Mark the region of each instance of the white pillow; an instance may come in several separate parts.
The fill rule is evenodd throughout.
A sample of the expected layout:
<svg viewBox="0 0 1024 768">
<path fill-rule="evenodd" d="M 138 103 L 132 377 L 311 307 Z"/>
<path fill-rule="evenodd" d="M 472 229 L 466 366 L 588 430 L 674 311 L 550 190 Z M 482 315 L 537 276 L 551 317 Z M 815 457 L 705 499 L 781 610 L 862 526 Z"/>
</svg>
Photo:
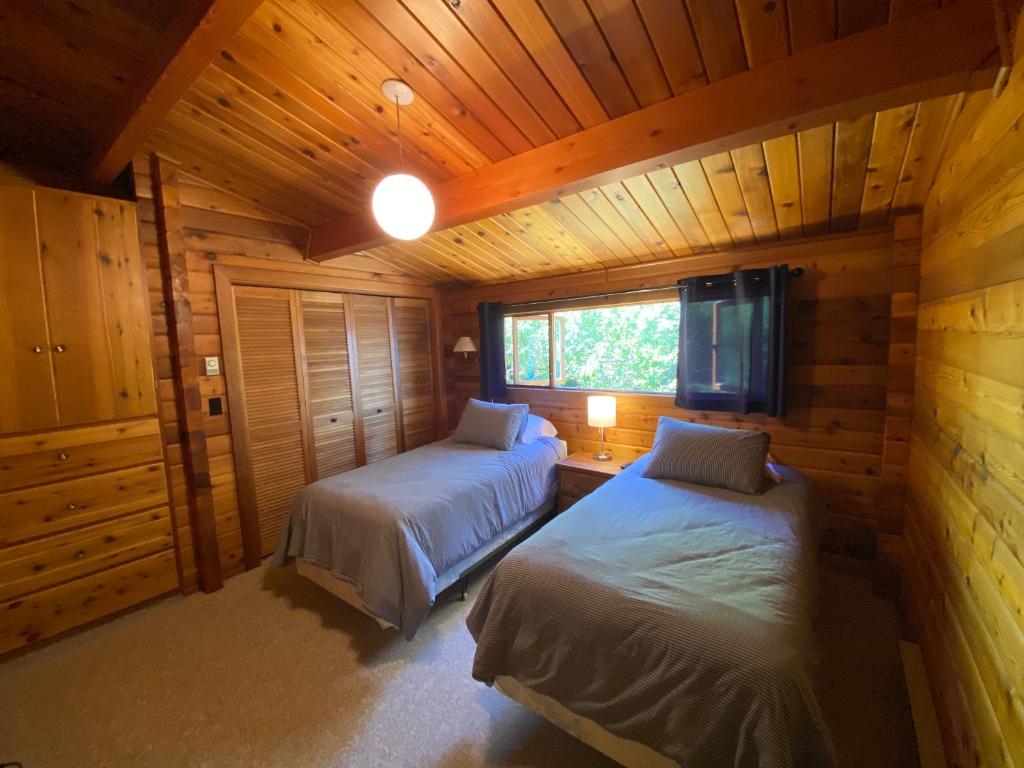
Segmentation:
<svg viewBox="0 0 1024 768">
<path fill-rule="evenodd" d="M 519 441 L 528 444 L 541 437 L 554 437 L 558 435 L 557 430 L 551 422 L 541 417 L 531 414 L 527 414 L 525 429 Z"/>
</svg>

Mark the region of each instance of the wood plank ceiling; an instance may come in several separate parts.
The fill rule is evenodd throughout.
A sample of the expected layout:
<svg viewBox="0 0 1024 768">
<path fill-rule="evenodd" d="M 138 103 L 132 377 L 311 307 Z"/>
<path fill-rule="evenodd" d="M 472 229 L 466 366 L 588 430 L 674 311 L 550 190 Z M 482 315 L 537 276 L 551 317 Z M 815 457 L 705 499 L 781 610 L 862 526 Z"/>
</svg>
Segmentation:
<svg viewBox="0 0 1024 768">
<path fill-rule="evenodd" d="M 0 162 L 33 172 L 39 180 L 55 184 L 83 174 L 92 152 L 106 139 L 132 100 L 154 80 L 168 57 L 192 31 L 211 0 L 180 0 L 170 3 L 141 0 L 36 0 L 0 4 Z"/>
<path fill-rule="evenodd" d="M 911 13 L 935 4 L 924 0 L 804 0 L 462 0 L 458 4 L 443 0 L 267 0 L 167 117 L 148 145 L 189 167 L 190 172 L 313 227 L 366 207 L 375 181 L 397 168 L 394 109 L 384 101 L 378 87 L 385 78 L 399 76 L 411 84 L 418 98 L 402 115 L 407 167 L 429 183 L 451 178 L 796 51 L 888 22 L 890 16 Z M 866 118 L 850 140 L 868 142 L 872 127 Z"/>
<path fill-rule="evenodd" d="M 892 214 L 920 209 L 947 148 L 956 146 L 991 97 L 990 93 L 943 97 L 765 141 L 462 226 L 434 232 L 415 242 L 396 242 L 360 253 L 412 273 L 443 280 L 488 283 L 665 259 L 773 241 L 884 226 Z M 344 264 L 346 256 L 326 263 Z"/>
<path fill-rule="evenodd" d="M 418 99 L 401 113 L 407 169 L 435 184 L 801 50 L 936 7 L 937 0 L 346 0 L 266 0 L 172 109 L 144 146 L 179 162 L 188 173 L 308 228 L 366 209 L 375 182 L 397 168 L 394 109 L 379 94 L 381 80 L 398 76 L 412 84 Z M 494 282 L 527 275 L 564 272 L 885 223 L 891 211 L 920 207 L 944 147 L 971 121 L 985 95 L 942 98 L 774 139 L 429 236 L 416 243 L 392 244 L 362 253 L 408 272 L 441 281 Z M 200 17 L 209 0 L 177 3 L 178 16 L 142 0 L 40 0 L 31 12 L 3 10 L 5 69 L 0 84 L 6 115 L 0 122 L 3 159 L 57 152 L 65 166 L 76 166 L 109 128 L 103 119 L 131 89 L 133 72 L 145 69 L 146 51 L 189 32 L 184 20 Z M 32 42 L 53 34 L 64 44 L 54 56 Z"/>
</svg>

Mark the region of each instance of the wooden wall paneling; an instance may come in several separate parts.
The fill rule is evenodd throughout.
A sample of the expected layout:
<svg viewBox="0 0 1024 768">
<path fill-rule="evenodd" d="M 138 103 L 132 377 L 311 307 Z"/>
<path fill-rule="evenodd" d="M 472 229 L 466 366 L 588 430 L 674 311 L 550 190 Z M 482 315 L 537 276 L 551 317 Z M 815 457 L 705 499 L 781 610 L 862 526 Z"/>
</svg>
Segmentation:
<svg viewBox="0 0 1024 768">
<path fill-rule="evenodd" d="M 445 291 L 444 344 L 448 349 L 459 336 L 479 337 L 475 309 L 477 301 L 500 299 L 507 303 L 672 285 L 681 275 L 714 273 L 733 268 L 779 263 L 805 267 L 805 276 L 793 282 L 794 340 L 789 412 L 784 420 L 682 411 L 673 407 L 671 396 L 618 393 L 618 425 L 606 435 L 614 454 L 628 460 L 649 450 L 659 414 L 714 424 L 768 430 L 772 435 L 772 449 L 781 461 L 792 464 L 811 477 L 829 512 L 829 532 L 823 545 L 831 563 L 875 575 L 890 575 L 892 558 L 898 555 L 901 520 L 897 506 L 883 519 L 878 503 L 889 463 L 896 467 L 906 456 L 908 392 L 905 320 L 914 312 L 896 262 L 911 258 L 914 240 L 896 242 L 891 231 L 795 240 L 733 251 L 490 286 L 452 288 Z M 595 450 L 597 431 L 586 425 L 586 392 L 513 388 L 510 399 L 529 403 L 533 412 L 552 420 L 572 450 Z M 445 353 L 449 428 L 456 424 L 466 399 L 479 391 L 478 362 Z M 913 230 L 901 225 L 901 237 L 912 237 Z"/>
<path fill-rule="evenodd" d="M 182 448 L 182 463 L 185 475 L 192 542 L 199 588 L 206 592 L 218 590 L 222 585 L 222 580 L 204 423 L 199 384 L 188 269 L 184 249 L 181 207 L 176 188 L 177 168 L 170 162 L 154 156 L 151 163 L 153 197 L 156 208 L 164 307 L 168 318 L 168 339 L 170 343 L 179 438 Z"/>
<path fill-rule="evenodd" d="M 0 306 L 0 356 L 9 368 L 0 381 L 0 401 L 5 405 L 0 411 L 0 433 L 20 432 L 57 426 L 59 418 L 43 287 L 35 208 L 35 193 L 30 187 L 0 187 L 0 292 L 5 297 Z"/>
<path fill-rule="evenodd" d="M 916 346 L 915 397 L 907 474 L 909 490 L 903 604 L 920 639 L 950 764 L 1016 765 L 1024 749 L 1024 725 L 1019 690 L 1024 654 L 1024 538 L 1024 496 L 1022 440 L 1024 433 L 1024 378 L 1022 374 L 1024 327 L 1020 310 L 1024 279 L 1019 247 L 1024 233 L 1019 126 L 1024 114 L 1024 68 L 1019 61 L 1010 73 L 1005 91 L 996 99 L 989 99 L 979 114 L 965 102 L 950 131 L 948 145 L 924 208 Z"/>
</svg>

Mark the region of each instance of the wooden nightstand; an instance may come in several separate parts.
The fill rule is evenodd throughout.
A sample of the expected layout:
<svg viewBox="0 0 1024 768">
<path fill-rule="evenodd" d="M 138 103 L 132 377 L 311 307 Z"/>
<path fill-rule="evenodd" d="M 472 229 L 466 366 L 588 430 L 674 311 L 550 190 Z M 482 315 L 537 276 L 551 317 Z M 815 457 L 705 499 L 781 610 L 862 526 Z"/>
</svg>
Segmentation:
<svg viewBox="0 0 1024 768">
<path fill-rule="evenodd" d="M 559 485 L 558 496 L 558 512 L 564 511 L 577 501 L 599 487 L 622 471 L 623 460 L 614 457 L 609 461 L 596 461 L 589 452 L 575 452 L 556 464 Z"/>
</svg>

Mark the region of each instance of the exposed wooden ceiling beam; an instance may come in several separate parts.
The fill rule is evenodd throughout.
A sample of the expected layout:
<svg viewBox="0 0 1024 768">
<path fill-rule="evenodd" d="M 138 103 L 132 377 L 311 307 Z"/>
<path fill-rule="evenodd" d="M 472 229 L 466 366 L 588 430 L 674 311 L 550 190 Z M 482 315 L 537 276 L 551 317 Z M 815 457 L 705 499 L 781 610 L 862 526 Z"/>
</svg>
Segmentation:
<svg viewBox="0 0 1024 768">
<path fill-rule="evenodd" d="M 777 136 L 942 95 L 992 87 L 1000 63 L 993 13 L 980 12 L 972 3 L 957 3 L 803 51 L 686 93 L 444 182 L 433 189 L 437 209 L 434 230 L 480 219 Z M 368 210 L 316 228 L 311 232 L 309 256 L 318 261 L 382 245 L 390 240 L 377 226 Z"/>
<path fill-rule="evenodd" d="M 88 170 L 89 180 L 99 186 L 111 183 L 130 161 L 132 156 L 218 53 L 226 45 L 258 7 L 263 0 L 212 0 L 206 11 L 192 30 L 181 36 L 167 35 L 173 42 L 167 51 L 154 53 L 153 60 L 157 67 L 135 99 L 126 104 L 126 111 L 115 125 L 108 140 L 97 147 Z"/>
</svg>

